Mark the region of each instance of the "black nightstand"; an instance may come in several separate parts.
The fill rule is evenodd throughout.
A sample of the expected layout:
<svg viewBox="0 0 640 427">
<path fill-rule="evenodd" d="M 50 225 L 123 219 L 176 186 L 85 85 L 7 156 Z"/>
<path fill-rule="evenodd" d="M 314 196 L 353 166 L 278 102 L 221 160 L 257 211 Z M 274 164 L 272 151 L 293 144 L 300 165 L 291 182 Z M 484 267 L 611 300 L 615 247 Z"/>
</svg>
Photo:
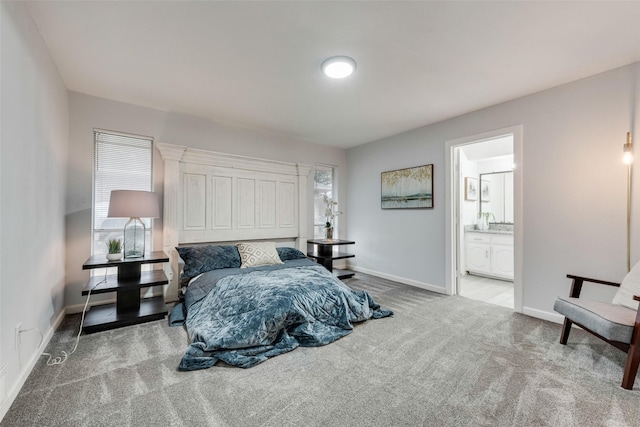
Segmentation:
<svg viewBox="0 0 640 427">
<path fill-rule="evenodd" d="M 343 279 L 353 277 L 355 273 L 351 270 L 333 269 L 333 260 L 349 258 L 355 257 L 355 255 L 345 252 L 339 251 L 335 253 L 332 251 L 334 246 L 348 245 L 355 244 L 355 241 L 335 239 L 330 240 L 320 239 L 318 240 L 308 240 L 307 243 L 313 245 L 312 249 L 307 253 L 307 257 L 315 259 L 340 279 Z"/>
<path fill-rule="evenodd" d="M 99 275 L 91 277 L 83 290 L 81 295 L 87 295 L 89 291 L 93 294 L 116 292 L 116 303 L 96 306 L 93 307 L 86 313 L 83 330 L 86 334 L 162 319 L 166 316 L 168 311 L 163 296 L 141 299 L 139 289 L 167 284 L 168 280 L 163 270 L 141 271 L 142 264 L 164 263 L 170 260 L 162 250 L 145 254 L 144 258 L 124 259 L 113 261 L 107 261 L 104 255 L 96 255 L 89 258 L 83 265 L 83 270 L 100 268 L 117 267 L 118 271 L 117 275 L 106 275 Z"/>
</svg>

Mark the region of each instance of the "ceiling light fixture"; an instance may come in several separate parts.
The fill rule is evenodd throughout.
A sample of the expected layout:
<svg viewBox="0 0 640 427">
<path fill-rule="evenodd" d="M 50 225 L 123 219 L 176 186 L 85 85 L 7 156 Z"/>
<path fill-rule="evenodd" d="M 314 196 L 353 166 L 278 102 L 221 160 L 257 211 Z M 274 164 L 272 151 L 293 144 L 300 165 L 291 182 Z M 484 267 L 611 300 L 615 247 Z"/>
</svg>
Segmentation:
<svg viewBox="0 0 640 427">
<path fill-rule="evenodd" d="M 335 56 L 324 60 L 321 67 L 324 74 L 331 78 L 340 79 L 350 76 L 354 72 L 356 68 L 356 61 L 352 58 L 345 56 Z"/>
</svg>

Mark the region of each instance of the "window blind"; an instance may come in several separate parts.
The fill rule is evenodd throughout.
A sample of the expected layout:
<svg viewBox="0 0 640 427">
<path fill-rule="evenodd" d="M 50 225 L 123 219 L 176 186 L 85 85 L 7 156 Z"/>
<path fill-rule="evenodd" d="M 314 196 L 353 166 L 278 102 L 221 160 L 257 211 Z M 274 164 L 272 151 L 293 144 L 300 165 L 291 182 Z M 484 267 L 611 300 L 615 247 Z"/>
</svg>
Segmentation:
<svg viewBox="0 0 640 427">
<path fill-rule="evenodd" d="M 153 139 L 149 137 L 143 137 L 99 130 L 94 130 L 94 177 L 93 200 L 93 254 L 106 253 L 106 247 L 104 243 L 107 239 L 120 237 L 128 218 L 107 218 L 111 190 L 133 190 L 152 191 L 152 179 Z M 144 217 L 143 221 L 147 230 L 147 241 L 150 242 L 151 219 Z"/>
</svg>

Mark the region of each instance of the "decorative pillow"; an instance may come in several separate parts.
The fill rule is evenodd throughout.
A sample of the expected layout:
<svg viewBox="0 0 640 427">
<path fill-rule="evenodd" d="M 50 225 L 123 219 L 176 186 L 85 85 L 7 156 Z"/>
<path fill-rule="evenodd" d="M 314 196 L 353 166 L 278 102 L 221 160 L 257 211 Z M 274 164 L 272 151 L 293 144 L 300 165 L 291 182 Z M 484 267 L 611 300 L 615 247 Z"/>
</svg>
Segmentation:
<svg viewBox="0 0 640 427">
<path fill-rule="evenodd" d="M 239 243 L 236 245 L 242 261 L 241 268 L 255 267 L 259 266 L 268 265 L 283 264 L 276 250 L 275 243 L 273 242 L 250 242 L 246 243 Z"/>
<path fill-rule="evenodd" d="M 613 300 L 613 304 L 621 305 L 634 310 L 638 310 L 639 302 L 633 299 L 633 295 L 640 295 L 640 262 L 638 262 L 624 278 Z"/>
<path fill-rule="evenodd" d="M 181 247 L 176 247 L 176 249 L 183 260 L 185 264 L 181 278 L 186 278 L 193 277 L 211 270 L 226 268 L 237 268 L 241 266 L 241 259 L 238 250 L 235 246 L 211 245 L 205 246 Z"/>
<path fill-rule="evenodd" d="M 291 260 L 300 259 L 306 258 L 305 254 L 299 250 L 291 247 L 277 247 L 276 249 L 280 259 L 283 261 Z"/>
</svg>

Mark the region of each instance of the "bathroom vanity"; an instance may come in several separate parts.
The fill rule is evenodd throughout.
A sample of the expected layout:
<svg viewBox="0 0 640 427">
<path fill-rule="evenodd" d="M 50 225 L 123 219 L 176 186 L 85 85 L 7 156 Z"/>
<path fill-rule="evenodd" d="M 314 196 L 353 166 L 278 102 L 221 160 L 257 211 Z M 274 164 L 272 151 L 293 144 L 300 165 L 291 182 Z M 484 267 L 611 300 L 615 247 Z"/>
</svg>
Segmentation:
<svg viewBox="0 0 640 427">
<path fill-rule="evenodd" d="M 514 279 L 514 244 L 512 226 L 510 230 L 499 229 L 477 230 L 470 227 L 465 232 L 465 250 L 466 270 L 471 274 L 475 274 L 490 277 L 513 281 Z"/>
</svg>

